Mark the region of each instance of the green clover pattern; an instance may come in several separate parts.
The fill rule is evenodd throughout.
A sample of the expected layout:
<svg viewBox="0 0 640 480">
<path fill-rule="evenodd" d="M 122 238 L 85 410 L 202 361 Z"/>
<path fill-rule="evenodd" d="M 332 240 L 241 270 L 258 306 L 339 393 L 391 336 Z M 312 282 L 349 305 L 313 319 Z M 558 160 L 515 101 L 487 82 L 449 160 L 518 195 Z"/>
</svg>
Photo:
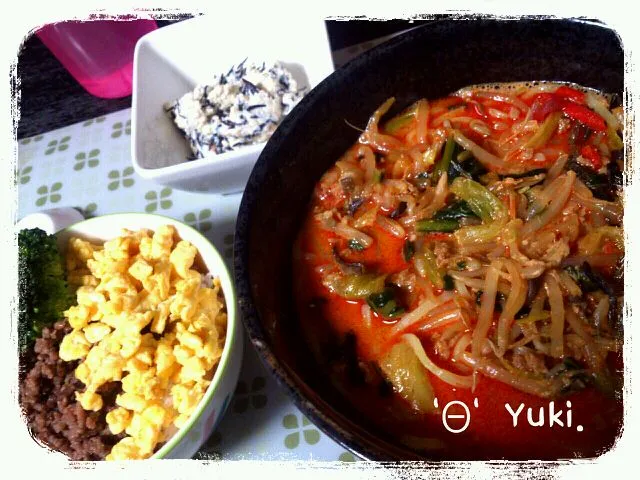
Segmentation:
<svg viewBox="0 0 640 480">
<path fill-rule="evenodd" d="M 36 135 L 38 136 L 26 138 L 21 140 L 20 143 L 22 145 L 26 145 L 30 144 L 33 139 L 34 142 L 38 142 L 40 141 L 45 137 L 42 135 Z"/>
<path fill-rule="evenodd" d="M 56 193 L 61 190 L 62 186 L 62 182 L 54 182 L 50 187 L 46 185 L 41 185 L 37 190 L 37 194 L 41 196 L 36 200 L 35 205 L 39 207 L 45 205 L 49 201 L 52 203 L 58 203 L 62 198 L 60 193 Z"/>
<path fill-rule="evenodd" d="M 191 212 L 186 214 L 183 218 L 186 223 L 192 226 L 202 232 L 206 232 L 212 228 L 212 223 L 207 220 L 211 218 L 212 213 L 210 209 L 203 209 L 198 213 L 197 218 L 195 213 Z"/>
<path fill-rule="evenodd" d="M 148 202 L 145 208 L 146 213 L 151 213 L 157 210 L 159 205 L 162 210 L 168 209 L 172 207 L 173 203 L 169 198 L 172 193 L 172 189 L 168 187 L 164 187 L 159 193 L 153 190 L 149 191 L 145 194 L 145 198 Z"/>
<path fill-rule="evenodd" d="M 84 128 L 90 126 L 95 123 L 98 124 L 98 123 L 102 123 L 105 121 L 106 117 L 102 116 L 94 119 L 90 119 L 86 121 L 82 124 Z"/>
<path fill-rule="evenodd" d="M 344 462 L 355 462 L 357 461 L 355 456 L 350 452 L 344 451 L 346 452 L 341 453 L 339 457 L 338 458 L 339 461 Z"/>
<path fill-rule="evenodd" d="M 30 175 L 32 171 L 32 167 L 31 166 L 27 166 L 18 170 L 16 180 L 17 178 L 18 183 L 22 185 L 26 184 L 30 181 L 31 177 Z"/>
<path fill-rule="evenodd" d="M 123 131 L 126 135 L 130 135 L 131 131 L 131 121 L 129 120 L 124 124 L 124 126 L 122 122 L 117 122 L 112 126 L 112 130 L 111 137 L 114 138 L 119 138 L 123 133 Z"/>
<path fill-rule="evenodd" d="M 60 152 L 67 150 L 69 146 L 69 142 L 71 138 L 70 136 L 65 136 L 59 140 L 55 139 L 49 142 L 45 151 L 45 155 L 51 155 L 57 150 Z"/>
<path fill-rule="evenodd" d="M 267 403 L 267 396 L 263 393 L 266 383 L 265 378 L 261 376 L 257 376 L 252 380 L 250 392 L 245 381 L 239 381 L 235 393 L 235 399 L 233 407 L 234 412 L 239 413 L 244 413 L 250 405 L 255 409 L 262 409 Z"/>
<path fill-rule="evenodd" d="M 133 167 L 127 167 L 121 171 L 115 170 L 111 170 L 108 174 L 108 178 L 112 180 L 108 185 L 108 190 L 113 191 L 118 189 L 121 182 L 123 187 L 128 188 L 134 185 L 135 181 L 134 178 L 129 178 L 133 176 L 134 171 Z"/>
<path fill-rule="evenodd" d="M 100 149 L 93 149 L 88 152 L 79 152 L 75 157 L 76 162 L 74 166 L 74 170 L 79 171 L 83 169 L 86 163 L 89 168 L 95 168 L 99 163 L 99 159 L 97 158 L 100 153 Z"/>
<path fill-rule="evenodd" d="M 320 433 L 304 415 L 300 414 L 301 424 L 300 426 L 298 416 L 293 414 L 287 414 L 283 419 L 283 425 L 286 430 L 295 430 L 295 431 L 287 435 L 284 440 L 284 445 L 289 449 L 294 449 L 298 447 L 300 443 L 300 432 L 302 436 L 305 442 L 310 445 L 314 445 L 318 443 L 320 439 Z"/>
<path fill-rule="evenodd" d="M 79 209 L 85 218 L 90 218 L 94 217 L 94 213 L 96 212 L 97 208 L 97 204 L 92 202 L 83 208 Z"/>
</svg>

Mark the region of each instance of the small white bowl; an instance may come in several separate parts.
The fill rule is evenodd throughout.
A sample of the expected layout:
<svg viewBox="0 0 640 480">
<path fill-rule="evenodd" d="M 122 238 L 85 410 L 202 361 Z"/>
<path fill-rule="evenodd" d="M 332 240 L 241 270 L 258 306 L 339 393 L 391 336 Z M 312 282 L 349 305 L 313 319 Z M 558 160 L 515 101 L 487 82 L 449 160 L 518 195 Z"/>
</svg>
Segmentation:
<svg viewBox="0 0 640 480">
<path fill-rule="evenodd" d="M 39 228 L 50 234 L 54 234 L 70 225 L 84 220 L 84 217 L 80 211 L 71 207 L 60 207 L 32 213 L 19 220 L 16 225 L 16 231 L 33 228 Z"/>
<path fill-rule="evenodd" d="M 136 45 L 134 56 L 131 145 L 133 167 L 138 174 L 146 179 L 181 190 L 217 193 L 232 193 L 242 191 L 253 167 L 265 143 L 243 147 L 233 151 L 200 159 L 187 160 L 191 153 L 187 142 L 164 110 L 165 103 L 174 100 L 191 91 L 199 84 L 208 84 L 216 74 L 224 73 L 247 58 L 256 62 L 280 61 L 289 69 L 300 87 L 313 88 L 334 70 L 326 28 L 322 19 L 299 17 L 292 21 L 290 17 L 283 16 L 274 21 L 244 12 L 232 18 L 225 18 L 218 15 L 197 17 L 158 29 L 142 37 Z"/>
<path fill-rule="evenodd" d="M 76 223 L 57 233 L 58 245 L 64 253 L 70 237 L 75 236 L 90 240 L 103 242 L 119 236 L 124 228 L 134 231 L 144 228 L 155 231 L 160 226 L 170 224 L 175 227 L 180 238 L 191 242 L 198 250 L 205 267 L 213 276 L 220 279 L 227 312 L 227 329 L 225 343 L 221 357 L 210 385 L 188 422 L 171 437 L 151 458 L 182 459 L 191 458 L 214 431 L 229 404 L 237 384 L 243 356 L 243 343 L 242 328 L 237 314 L 236 297 L 232 279 L 224 261 L 213 245 L 199 232 L 191 227 L 176 220 L 158 215 L 133 213 L 103 215 Z"/>
</svg>

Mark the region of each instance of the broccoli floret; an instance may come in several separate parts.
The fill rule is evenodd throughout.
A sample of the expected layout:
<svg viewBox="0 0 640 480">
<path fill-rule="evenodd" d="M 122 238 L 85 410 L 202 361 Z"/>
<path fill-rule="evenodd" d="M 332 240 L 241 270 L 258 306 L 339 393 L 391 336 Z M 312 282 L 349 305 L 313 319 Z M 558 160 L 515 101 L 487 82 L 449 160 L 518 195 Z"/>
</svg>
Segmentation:
<svg viewBox="0 0 640 480">
<path fill-rule="evenodd" d="M 18 235 L 18 332 L 19 346 L 21 351 L 28 347 L 41 333 L 44 327 L 51 325 L 63 317 L 63 312 L 73 303 L 73 295 L 67 284 L 64 260 L 58 249 L 56 237 L 37 228 L 21 230 Z"/>
</svg>

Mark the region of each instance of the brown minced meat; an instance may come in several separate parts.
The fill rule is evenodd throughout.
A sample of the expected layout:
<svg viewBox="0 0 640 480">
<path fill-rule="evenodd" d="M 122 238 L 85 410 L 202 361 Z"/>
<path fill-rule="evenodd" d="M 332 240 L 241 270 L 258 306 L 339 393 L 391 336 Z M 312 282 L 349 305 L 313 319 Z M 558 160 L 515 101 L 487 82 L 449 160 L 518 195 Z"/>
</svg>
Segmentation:
<svg viewBox="0 0 640 480">
<path fill-rule="evenodd" d="M 72 329 L 67 322 L 62 321 L 44 329 L 41 337 L 36 340 L 34 345 L 21 360 L 20 402 L 32 436 L 52 449 L 63 453 L 73 460 L 103 460 L 113 447 L 125 434 L 112 435 L 105 420 L 106 413 L 115 408 L 115 397 L 121 390 L 121 383 L 115 382 L 103 385 L 98 391 L 103 397 L 104 407 L 98 412 L 84 410 L 76 400 L 75 393 L 84 390 L 84 384 L 76 378 L 74 373 L 79 361 L 67 362 L 60 359 L 58 353 L 60 343 L 65 335 Z"/>
</svg>

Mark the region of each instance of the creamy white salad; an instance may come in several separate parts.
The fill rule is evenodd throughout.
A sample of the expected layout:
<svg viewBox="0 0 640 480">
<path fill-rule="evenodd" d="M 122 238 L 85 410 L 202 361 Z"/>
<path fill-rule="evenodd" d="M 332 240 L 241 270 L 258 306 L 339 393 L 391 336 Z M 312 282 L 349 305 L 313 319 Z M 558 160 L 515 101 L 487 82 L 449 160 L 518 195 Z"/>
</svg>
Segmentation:
<svg viewBox="0 0 640 480">
<path fill-rule="evenodd" d="M 227 73 L 214 76 L 212 82 L 206 85 L 198 85 L 195 89 L 176 100 L 165 104 L 165 109 L 189 142 L 194 158 L 201 158 L 230 151 L 242 146 L 265 142 L 271 135 L 279 124 L 306 92 L 307 88 L 300 88 L 290 72 L 279 61 L 268 67 L 265 63 L 260 65 L 246 64 L 246 60 L 230 69 Z"/>
</svg>

